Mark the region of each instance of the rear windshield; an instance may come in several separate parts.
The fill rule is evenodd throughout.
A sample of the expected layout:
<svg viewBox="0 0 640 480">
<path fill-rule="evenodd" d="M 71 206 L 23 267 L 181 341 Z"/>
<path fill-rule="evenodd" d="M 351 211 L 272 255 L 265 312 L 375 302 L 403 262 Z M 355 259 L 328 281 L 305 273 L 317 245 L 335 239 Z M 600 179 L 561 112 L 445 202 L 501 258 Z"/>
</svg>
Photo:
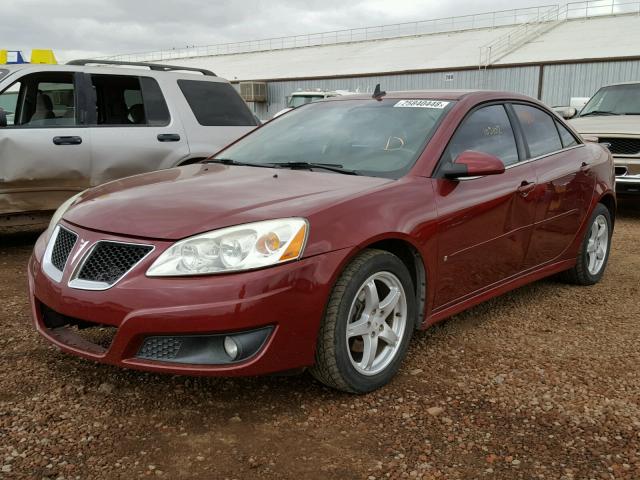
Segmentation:
<svg viewBox="0 0 640 480">
<path fill-rule="evenodd" d="M 440 121 L 452 107 L 454 102 L 434 100 L 409 100 L 389 99 L 381 100 L 354 100 L 328 101 L 307 104 L 273 120 L 219 154 L 217 158 L 256 164 L 274 164 L 290 162 L 304 162 L 336 165 L 363 175 L 391 178 L 399 178 L 409 171 L 434 133 Z"/>
<path fill-rule="evenodd" d="M 257 126 L 257 121 L 236 90 L 228 83 L 192 80 L 178 80 L 178 84 L 197 120 L 202 126 Z"/>
</svg>

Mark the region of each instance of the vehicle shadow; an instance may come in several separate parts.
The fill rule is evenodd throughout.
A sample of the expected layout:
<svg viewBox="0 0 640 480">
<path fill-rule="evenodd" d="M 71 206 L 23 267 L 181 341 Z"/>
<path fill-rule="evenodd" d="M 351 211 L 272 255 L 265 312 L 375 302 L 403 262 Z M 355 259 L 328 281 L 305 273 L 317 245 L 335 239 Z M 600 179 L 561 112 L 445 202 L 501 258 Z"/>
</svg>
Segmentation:
<svg viewBox="0 0 640 480">
<path fill-rule="evenodd" d="M 635 196 L 619 196 L 618 199 L 617 212 L 617 216 L 623 218 L 640 219 L 640 194 Z"/>
</svg>

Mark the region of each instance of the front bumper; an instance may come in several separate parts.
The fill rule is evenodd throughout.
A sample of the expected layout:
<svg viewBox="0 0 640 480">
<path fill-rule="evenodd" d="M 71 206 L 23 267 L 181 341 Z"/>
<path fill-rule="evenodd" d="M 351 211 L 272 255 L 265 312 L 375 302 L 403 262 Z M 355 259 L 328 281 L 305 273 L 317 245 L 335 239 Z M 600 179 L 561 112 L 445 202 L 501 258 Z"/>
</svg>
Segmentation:
<svg viewBox="0 0 640 480">
<path fill-rule="evenodd" d="M 616 192 L 623 194 L 628 193 L 636 194 L 640 193 L 640 159 L 625 157 L 620 157 L 614 156 L 616 176 Z"/>
<path fill-rule="evenodd" d="M 46 233 L 37 241 L 28 269 L 30 297 L 34 321 L 38 332 L 65 352 L 107 364 L 152 371 L 176 374 L 233 376 L 240 375 L 259 375 L 300 368 L 313 364 L 318 330 L 335 277 L 347 254 L 346 249 L 266 269 L 225 275 L 173 278 L 147 278 L 144 272 L 172 242 L 143 240 L 155 246 L 155 250 L 115 285 L 107 290 L 97 291 L 77 289 L 69 286 L 70 273 L 81 260 L 81 251 L 100 240 L 131 241 L 135 240 L 82 229 L 72 225 L 65 225 L 79 235 L 79 240 L 69 256 L 69 260 L 58 282 L 43 272 L 42 261 L 46 245 Z M 255 354 L 245 360 L 228 364 L 197 364 L 151 360 L 140 353 L 146 340 L 153 337 L 212 336 L 250 332 L 263 329 L 269 333 Z M 82 324 L 103 326 L 115 331 L 108 345 L 93 344 L 66 327 L 57 328 L 45 319 L 45 312 L 52 312 Z"/>
</svg>

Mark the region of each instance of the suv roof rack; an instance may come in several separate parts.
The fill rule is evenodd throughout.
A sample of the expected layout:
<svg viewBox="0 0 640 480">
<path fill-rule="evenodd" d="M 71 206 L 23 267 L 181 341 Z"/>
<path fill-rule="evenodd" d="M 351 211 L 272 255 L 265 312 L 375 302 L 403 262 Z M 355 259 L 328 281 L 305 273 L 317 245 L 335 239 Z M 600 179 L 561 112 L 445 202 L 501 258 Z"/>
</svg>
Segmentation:
<svg viewBox="0 0 640 480">
<path fill-rule="evenodd" d="M 152 63 L 142 62 L 133 62 L 110 60 L 77 59 L 67 62 L 67 65 L 72 65 L 83 66 L 92 64 L 97 65 L 110 65 L 133 66 L 145 67 L 155 71 L 186 71 L 199 72 L 206 76 L 215 76 L 217 75 L 210 70 L 192 67 L 185 67 L 170 65 Z"/>
</svg>

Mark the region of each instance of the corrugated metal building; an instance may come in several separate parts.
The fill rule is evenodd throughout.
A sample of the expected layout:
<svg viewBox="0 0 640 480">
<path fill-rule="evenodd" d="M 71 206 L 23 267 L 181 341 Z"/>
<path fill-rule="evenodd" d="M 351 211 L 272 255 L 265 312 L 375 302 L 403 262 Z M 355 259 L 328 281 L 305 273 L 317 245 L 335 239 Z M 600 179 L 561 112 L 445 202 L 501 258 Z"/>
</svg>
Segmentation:
<svg viewBox="0 0 640 480">
<path fill-rule="evenodd" d="M 207 68 L 234 82 L 258 81 L 267 83 L 266 101 L 250 104 L 259 117 L 266 119 L 285 107 L 288 95 L 297 90 L 334 90 L 371 91 L 378 82 L 387 91 L 435 88 L 483 88 L 515 91 L 539 98 L 551 105 L 566 105 L 573 96 L 590 96 L 603 85 L 621 81 L 640 80 L 640 1 L 604 0 L 545 6 L 409 23 L 192 48 L 112 57 L 120 60 L 155 61 Z"/>
</svg>

